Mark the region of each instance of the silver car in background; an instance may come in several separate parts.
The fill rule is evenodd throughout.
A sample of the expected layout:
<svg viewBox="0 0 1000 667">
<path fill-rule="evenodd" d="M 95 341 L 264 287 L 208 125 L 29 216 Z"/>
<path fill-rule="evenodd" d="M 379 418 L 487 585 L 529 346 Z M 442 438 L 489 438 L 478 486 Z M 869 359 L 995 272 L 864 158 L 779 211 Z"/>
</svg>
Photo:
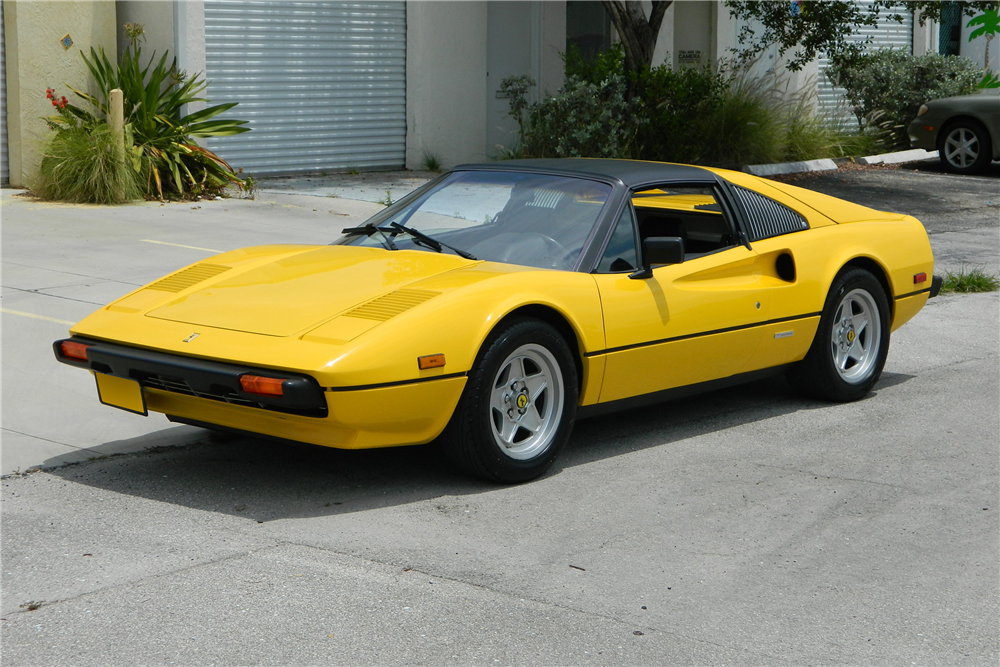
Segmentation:
<svg viewBox="0 0 1000 667">
<path fill-rule="evenodd" d="M 907 127 L 911 147 L 929 150 L 938 150 L 943 166 L 949 171 L 962 174 L 982 172 L 992 161 L 1000 158 L 1000 91 L 990 90 L 977 94 L 930 100 L 921 106 L 916 117 Z"/>
</svg>

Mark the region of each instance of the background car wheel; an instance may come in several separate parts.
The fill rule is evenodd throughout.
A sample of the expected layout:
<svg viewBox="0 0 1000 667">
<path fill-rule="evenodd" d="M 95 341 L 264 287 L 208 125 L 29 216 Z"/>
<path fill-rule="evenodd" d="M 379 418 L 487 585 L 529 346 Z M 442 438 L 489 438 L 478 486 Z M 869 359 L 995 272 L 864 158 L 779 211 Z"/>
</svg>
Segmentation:
<svg viewBox="0 0 1000 667">
<path fill-rule="evenodd" d="M 880 376 L 888 353 L 890 324 L 888 299 L 881 284 L 869 271 L 854 267 L 843 269 L 833 283 L 827 298 L 815 338 L 806 357 L 788 372 L 789 382 L 802 393 L 813 397 L 842 402 L 857 400 L 867 395 Z"/>
<path fill-rule="evenodd" d="M 534 319 L 519 319 L 502 326 L 486 340 L 470 373 L 463 396 L 440 441 L 446 454 L 459 468 L 473 475 L 494 481 L 507 482 L 524 482 L 544 474 L 568 440 L 575 418 L 578 393 L 576 368 L 571 352 L 560 334 L 548 324 Z"/>
<path fill-rule="evenodd" d="M 943 165 L 950 172 L 963 174 L 983 171 L 992 161 L 992 148 L 991 139 L 985 126 L 973 119 L 963 119 L 949 124 L 941 130 L 938 140 L 939 155 Z"/>
</svg>

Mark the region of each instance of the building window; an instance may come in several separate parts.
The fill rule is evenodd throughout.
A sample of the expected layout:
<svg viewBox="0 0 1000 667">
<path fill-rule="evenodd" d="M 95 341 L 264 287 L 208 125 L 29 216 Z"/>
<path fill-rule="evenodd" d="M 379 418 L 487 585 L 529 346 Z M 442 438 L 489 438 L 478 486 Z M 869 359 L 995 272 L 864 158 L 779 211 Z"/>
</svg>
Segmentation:
<svg viewBox="0 0 1000 667">
<path fill-rule="evenodd" d="M 960 2 L 946 2 L 946 7 L 942 8 L 941 19 L 939 27 L 939 53 L 943 55 L 960 55 L 960 43 L 962 23 L 962 8 Z"/>
<path fill-rule="evenodd" d="M 610 48 L 612 31 L 611 22 L 601 2 L 569 1 L 566 4 L 566 50 L 568 54 L 575 47 L 584 60 L 592 59 L 602 52 Z"/>
</svg>

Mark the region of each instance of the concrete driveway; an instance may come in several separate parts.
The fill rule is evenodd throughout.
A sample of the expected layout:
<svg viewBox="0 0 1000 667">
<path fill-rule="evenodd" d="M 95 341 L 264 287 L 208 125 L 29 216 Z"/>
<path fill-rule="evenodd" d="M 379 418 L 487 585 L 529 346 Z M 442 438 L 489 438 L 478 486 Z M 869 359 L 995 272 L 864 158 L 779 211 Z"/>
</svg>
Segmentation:
<svg viewBox="0 0 1000 667">
<path fill-rule="evenodd" d="M 451 473 L 428 447 L 348 452 L 227 437 L 100 407 L 89 376 L 53 362 L 49 345 L 75 320 L 137 285 L 217 251 L 264 242 L 327 242 L 380 207 L 343 198 L 265 193 L 261 202 L 223 201 L 110 208 L 40 204 L 3 192 L 3 465 L 2 496 L 2 637 L 4 665 L 111 664 L 886 664 L 993 665 L 998 661 L 1000 461 L 999 295 L 940 296 L 894 336 L 886 372 L 872 397 L 854 404 L 832 405 L 799 399 L 781 378 L 580 424 L 557 470 L 535 483 L 507 488 L 483 484 Z M 905 209 L 925 221 L 944 268 L 958 268 L 972 248 L 987 266 L 1000 262 L 995 197 L 958 214 L 916 186 Z M 956 197 L 976 200 L 997 191 L 996 180 L 954 182 Z M 881 202 L 894 197 L 911 174 L 886 178 Z"/>
</svg>

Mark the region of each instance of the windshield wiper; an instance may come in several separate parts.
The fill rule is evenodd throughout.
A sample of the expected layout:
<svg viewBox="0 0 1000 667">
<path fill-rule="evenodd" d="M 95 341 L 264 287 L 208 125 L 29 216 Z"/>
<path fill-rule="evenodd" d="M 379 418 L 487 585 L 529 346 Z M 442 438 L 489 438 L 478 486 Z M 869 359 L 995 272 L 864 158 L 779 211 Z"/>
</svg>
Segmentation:
<svg viewBox="0 0 1000 667">
<path fill-rule="evenodd" d="M 478 260 L 475 256 L 469 253 L 439 241 L 413 228 L 407 227 L 392 221 L 391 226 L 399 232 L 410 234 L 412 236 L 423 245 L 432 249 L 438 252 L 442 252 L 442 246 L 447 248 L 464 258 L 471 260 Z"/>
<path fill-rule="evenodd" d="M 372 224 L 369 223 L 361 227 L 348 228 L 342 229 L 342 234 L 362 234 L 369 237 L 378 234 L 384 247 L 393 251 L 398 250 L 391 237 L 385 234 L 383 230 Z"/>
</svg>

